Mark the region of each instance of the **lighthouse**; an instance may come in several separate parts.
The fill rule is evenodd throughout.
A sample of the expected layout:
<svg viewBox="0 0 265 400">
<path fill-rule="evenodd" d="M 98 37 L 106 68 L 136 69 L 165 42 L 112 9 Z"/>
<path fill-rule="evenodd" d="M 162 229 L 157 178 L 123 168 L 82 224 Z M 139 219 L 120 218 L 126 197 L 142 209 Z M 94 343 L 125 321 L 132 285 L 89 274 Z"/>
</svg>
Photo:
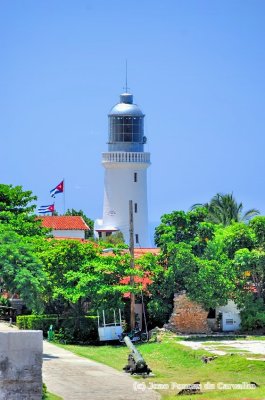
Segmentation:
<svg viewBox="0 0 265 400">
<path fill-rule="evenodd" d="M 150 164 L 150 153 L 144 152 L 144 146 L 147 140 L 144 134 L 144 118 L 145 116 L 139 107 L 133 103 L 133 95 L 127 92 L 120 95 L 120 102 L 115 105 L 111 110 L 108 116 L 109 121 L 108 144 L 108 152 L 102 153 L 102 164 L 105 170 L 104 181 L 104 189 L 103 218 L 95 221 L 95 229 L 96 235 L 100 238 L 104 238 L 118 231 L 122 232 L 126 243 L 129 244 L 129 203 L 131 200 L 133 205 L 134 239 L 134 247 L 150 247 L 150 241 L 148 229 L 147 181 L 147 169 Z"/>
</svg>

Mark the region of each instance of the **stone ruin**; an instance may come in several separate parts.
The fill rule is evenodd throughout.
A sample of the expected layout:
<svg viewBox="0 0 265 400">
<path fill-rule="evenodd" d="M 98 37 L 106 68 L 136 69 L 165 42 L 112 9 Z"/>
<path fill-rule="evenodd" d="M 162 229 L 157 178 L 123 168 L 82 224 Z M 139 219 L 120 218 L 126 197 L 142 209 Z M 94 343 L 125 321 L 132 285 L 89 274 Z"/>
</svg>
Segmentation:
<svg viewBox="0 0 265 400">
<path fill-rule="evenodd" d="M 174 306 L 173 311 L 168 324 L 165 325 L 165 328 L 170 330 L 176 333 L 187 334 L 207 334 L 211 333 L 211 329 L 209 328 L 207 320 L 208 312 L 202 306 L 195 302 L 190 300 L 187 295 L 185 291 L 175 294 L 174 301 Z"/>
</svg>

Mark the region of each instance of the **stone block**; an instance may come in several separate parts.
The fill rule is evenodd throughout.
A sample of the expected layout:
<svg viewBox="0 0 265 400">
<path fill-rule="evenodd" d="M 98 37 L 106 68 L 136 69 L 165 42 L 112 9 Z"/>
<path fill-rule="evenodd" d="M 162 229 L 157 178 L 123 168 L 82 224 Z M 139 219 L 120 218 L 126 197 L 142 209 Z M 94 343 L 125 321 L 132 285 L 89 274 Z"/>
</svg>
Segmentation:
<svg viewBox="0 0 265 400">
<path fill-rule="evenodd" d="M 41 400 L 42 396 L 42 363 L 43 341 L 42 331 L 9 331 L 5 332 L 0 332 L 0 400 Z"/>
</svg>

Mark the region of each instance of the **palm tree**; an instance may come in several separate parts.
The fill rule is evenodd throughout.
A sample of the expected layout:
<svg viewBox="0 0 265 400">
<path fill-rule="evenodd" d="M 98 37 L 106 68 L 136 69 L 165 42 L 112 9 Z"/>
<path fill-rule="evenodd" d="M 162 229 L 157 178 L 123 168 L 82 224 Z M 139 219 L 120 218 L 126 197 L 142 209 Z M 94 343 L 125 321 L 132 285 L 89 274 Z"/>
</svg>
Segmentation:
<svg viewBox="0 0 265 400">
<path fill-rule="evenodd" d="M 229 225 L 233 222 L 248 222 L 252 218 L 261 213 L 256 209 L 251 209 L 243 213 L 243 204 L 237 202 L 232 194 L 225 194 L 217 193 L 210 201 L 209 203 L 203 204 L 195 204 L 190 208 L 193 210 L 199 207 L 205 207 L 208 211 L 208 220 L 213 223 L 222 224 L 225 226 Z"/>
</svg>

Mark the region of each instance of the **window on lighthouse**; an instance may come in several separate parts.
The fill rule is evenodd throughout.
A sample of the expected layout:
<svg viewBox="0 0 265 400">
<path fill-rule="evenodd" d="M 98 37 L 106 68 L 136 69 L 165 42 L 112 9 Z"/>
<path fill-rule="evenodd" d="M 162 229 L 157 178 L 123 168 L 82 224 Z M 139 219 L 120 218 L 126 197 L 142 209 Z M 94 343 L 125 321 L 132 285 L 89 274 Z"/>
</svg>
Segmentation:
<svg viewBox="0 0 265 400">
<path fill-rule="evenodd" d="M 134 210 L 136 214 L 138 210 L 138 206 L 137 203 L 134 203 Z"/>
<path fill-rule="evenodd" d="M 137 182 L 138 177 L 136 171 L 134 174 L 134 182 Z"/>
<path fill-rule="evenodd" d="M 135 234 L 135 241 L 138 245 L 139 243 L 139 235 L 137 234 Z"/>
</svg>

